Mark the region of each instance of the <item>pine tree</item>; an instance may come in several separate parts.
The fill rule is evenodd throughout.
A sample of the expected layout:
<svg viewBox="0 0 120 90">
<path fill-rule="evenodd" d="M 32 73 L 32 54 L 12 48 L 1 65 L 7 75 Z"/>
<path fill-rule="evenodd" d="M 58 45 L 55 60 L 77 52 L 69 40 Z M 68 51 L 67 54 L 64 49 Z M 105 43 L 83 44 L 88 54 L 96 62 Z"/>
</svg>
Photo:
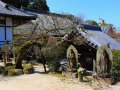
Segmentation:
<svg viewBox="0 0 120 90">
<path fill-rule="evenodd" d="M 49 6 L 48 8 L 46 0 L 0 0 L 8 4 L 18 8 L 21 8 L 21 6 L 31 9 L 34 9 L 44 11 L 49 11 Z"/>
<path fill-rule="evenodd" d="M 43 11 L 49 11 L 49 6 L 48 8 L 46 0 L 33 0 L 33 2 L 31 2 L 28 6 L 29 9 L 35 9 Z"/>
<path fill-rule="evenodd" d="M 8 4 L 18 8 L 21 8 L 21 6 L 26 7 L 28 6 L 29 2 L 28 0 L 0 0 Z"/>
</svg>

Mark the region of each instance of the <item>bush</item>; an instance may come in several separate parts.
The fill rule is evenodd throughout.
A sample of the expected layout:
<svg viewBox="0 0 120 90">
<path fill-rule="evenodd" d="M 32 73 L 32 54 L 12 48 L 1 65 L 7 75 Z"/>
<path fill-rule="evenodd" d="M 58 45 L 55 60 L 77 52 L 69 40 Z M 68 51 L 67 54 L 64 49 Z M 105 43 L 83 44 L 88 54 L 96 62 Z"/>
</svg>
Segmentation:
<svg viewBox="0 0 120 90">
<path fill-rule="evenodd" d="M 15 72 L 14 69 L 9 69 L 8 71 L 8 75 L 11 76 L 15 76 Z"/>
<path fill-rule="evenodd" d="M 1 74 L 5 71 L 5 67 L 4 66 L 0 66 L 0 74 Z"/>
<path fill-rule="evenodd" d="M 47 65 L 48 63 L 49 71 L 54 72 L 58 72 L 59 70 L 60 64 L 60 60 L 64 58 L 66 55 L 66 47 L 65 49 L 64 45 L 60 44 L 56 45 L 54 45 L 54 46 L 48 49 L 48 48 L 43 50 L 45 56 L 46 62 Z"/>
<path fill-rule="evenodd" d="M 58 62 L 52 62 L 47 66 L 49 67 L 49 71 L 52 72 L 58 72 L 59 71 L 60 63 Z"/>
<path fill-rule="evenodd" d="M 15 65 L 11 66 L 7 66 L 3 72 L 1 73 L 5 76 L 6 75 L 11 76 L 22 75 L 23 74 L 23 70 L 21 69 L 15 69 Z"/>
<path fill-rule="evenodd" d="M 5 69 L 2 73 L 3 77 L 4 76 L 8 75 L 8 71 L 13 70 L 11 69 L 15 69 L 15 65 L 11 66 L 9 66 L 5 67 Z"/>
<path fill-rule="evenodd" d="M 23 74 L 23 70 L 21 69 L 9 69 L 8 72 L 8 76 L 12 76 L 21 75 Z"/>
<path fill-rule="evenodd" d="M 113 53 L 113 66 L 112 75 L 115 76 L 120 76 L 120 51 L 118 50 L 114 50 L 112 51 Z"/>
<path fill-rule="evenodd" d="M 54 61 L 59 60 L 64 57 L 66 56 L 66 50 L 62 45 L 58 45 L 51 48 L 52 49 L 47 49 L 43 50 L 46 60 L 47 64 L 48 64 Z"/>
<path fill-rule="evenodd" d="M 23 69 L 16 69 L 15 66 L 16 65 L 4 67 L 0 67 L 0 74 L 2 74 L 4 76 L 9 75 L 7 76 L 11 76 L 22 75 L 23 73 L 26 74 L 30 74 L 34 72 L 34 69 L 32 64 L 24 64 L 23 67 Z"/>
<path fill-rule="evenodd" d="M 15 69 L 15 65 L 11 66 L 7 66 L 5 69 L 8 71 L 10 69 Z"/>
<path fill-rule="evenodd" d="M 23 66 L 23 70 L 24 74 L 30 74 L 34 72 L 34 68 L 32 64 L 24 64 Z"/>
</svg>

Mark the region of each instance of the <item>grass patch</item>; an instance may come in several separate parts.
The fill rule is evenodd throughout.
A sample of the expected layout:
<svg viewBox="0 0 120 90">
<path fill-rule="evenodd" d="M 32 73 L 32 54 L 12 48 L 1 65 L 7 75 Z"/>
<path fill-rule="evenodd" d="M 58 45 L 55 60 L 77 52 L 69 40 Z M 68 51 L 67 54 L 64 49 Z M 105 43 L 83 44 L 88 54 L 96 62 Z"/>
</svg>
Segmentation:
<svg viewBox="0 0 120 90">
<path fill-rule="evenodd" d="M 83 82 L 88 82 L 93 80 L 93 76 L 84 76 L 83 78 Z"/>
<path fill-rule="evenodd" d="M 58 77 L 62 77 L 64 76 L 60 73 L 54 73 L 51 75 Z"/>
</svg>

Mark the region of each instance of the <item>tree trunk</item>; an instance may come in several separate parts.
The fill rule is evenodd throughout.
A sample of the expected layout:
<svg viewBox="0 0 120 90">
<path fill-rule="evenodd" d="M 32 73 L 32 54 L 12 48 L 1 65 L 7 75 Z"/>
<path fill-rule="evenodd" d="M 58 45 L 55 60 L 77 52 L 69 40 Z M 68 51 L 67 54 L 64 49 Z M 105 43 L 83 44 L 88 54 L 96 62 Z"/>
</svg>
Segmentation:
<svg viewBox="0 0 120 90">
<path fill-rule="evenodd" d="M 47 72 L 45 64 L 43 62 L 44 71 Z"/>
</svg>

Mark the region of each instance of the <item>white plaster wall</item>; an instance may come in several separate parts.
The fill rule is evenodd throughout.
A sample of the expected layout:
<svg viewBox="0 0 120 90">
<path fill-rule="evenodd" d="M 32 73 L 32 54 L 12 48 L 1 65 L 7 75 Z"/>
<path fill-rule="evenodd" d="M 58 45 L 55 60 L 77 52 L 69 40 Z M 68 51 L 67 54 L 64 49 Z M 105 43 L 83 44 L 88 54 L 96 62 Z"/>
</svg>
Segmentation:
<svg viewBox="0 0 120 90">
<path fill-rule="evenodd" d="M 12 18 L 8 17 L 6 17 L 6 26 L 12 26 Z"/>
<path fill-rule="evenodd" d="M 6 26 L 10 26 L 8 27 L 6 27 L 6 39 L 10 41 L 12 41 L 13 37 L 12 28 L 13 23 L 12 25 L 12 18 L 8 17 L 6 17 Z"/>
</svg>

